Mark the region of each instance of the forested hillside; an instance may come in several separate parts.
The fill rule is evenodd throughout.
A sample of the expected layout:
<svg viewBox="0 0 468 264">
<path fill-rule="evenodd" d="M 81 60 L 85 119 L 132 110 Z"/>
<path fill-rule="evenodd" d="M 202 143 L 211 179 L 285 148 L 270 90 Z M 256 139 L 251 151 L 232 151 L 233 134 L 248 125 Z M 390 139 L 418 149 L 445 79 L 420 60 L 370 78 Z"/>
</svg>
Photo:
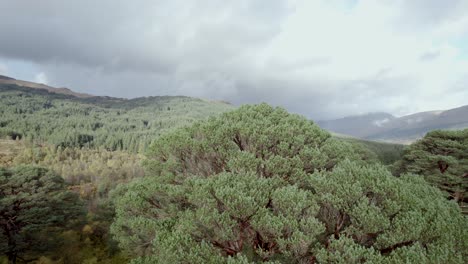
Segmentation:
<svg viewBox="0 0 468 264">
<path fill-rule="evenodd" d="M 466 132 L 434 132 L 425 139 L 406 148 L 402 145 L 381 143 L 331 135 L 310 120 L 267 105 L 243 106 L 236 110 L 229 104 L 184 97 L 155 97 L 131 99 L 104 97 L 80 97 L 9 84 L 0 86 L 0 196 L 0 263 L 158 263 L 362 263 L 399 263 L 405 260 L 427 262 L 464 263 L 468 256 L 466 234 L 468 224 L 460 209 L 466 206 Z M 63 215 L 52 210 L 63 210 Z"/>
<path fill-rule="evenodd" d="M 142 165 L 146 148 L 161 135 L 180 127 L 234 109 L 232 105 L 221 102 L 214 102 L 182 96 L 172 97 L 166 96 L 129 99 L 106 97 L 75 97 L 73 92 L 65 94 L 51 88 L 45 90 L 39 86 L 31 88 L 11 83 L 0 83 L 0 166 L 19 171 L 37 171 L 37 168 L 44 168 L 63 179 L 67 189 L 78 195 L 82 201 L 82 208 L 86 215 L 77 225 L 65 228 L 51 236 L 49 241 L 40 241 L 45 246 L 35 249 L 26 247 L 16 250 L 14 244 L 5 245 L 0 243 L 0 263 L 2 263 L 1 254 L 5 254 L 17 261 L 28 260 L 56 263 L 127 263 L 127 258 L 116 247 L 108 232 L 109 226 L 113 218 L 113 206 L 107 195 L 119 184 L 126 183 L 145 174 Z M 12 209 L 1 199 L 11 199 L 0 192 L 0 214 Z M 4 224 L 0 215 L 0 227 Z M 5 178 L 5 185 L 9 182 L 9 178 Z M 30 167 L 23 169 L 25 165 Z"/>
<path fill-rule="evenodd" d="M 171 97 L 166 96 L 138 98 L 129 100 L 125 99 L 106 97 L 98 97 L 80 98 L 68 95 L 53 93 L 40 89 L 27 88 L 12 84 L 0 84 L 0 138 L 20 139 L 37 143 L 49 143 L 56 146 L 67 147 L 103 147 L 109 150 L 127 150 L 131 152 L 143 152 L 153 139 L 173 129 L 233 109 L 231 105 L 221 102 L 212 102 L 183 96 Z"/>
</svg>

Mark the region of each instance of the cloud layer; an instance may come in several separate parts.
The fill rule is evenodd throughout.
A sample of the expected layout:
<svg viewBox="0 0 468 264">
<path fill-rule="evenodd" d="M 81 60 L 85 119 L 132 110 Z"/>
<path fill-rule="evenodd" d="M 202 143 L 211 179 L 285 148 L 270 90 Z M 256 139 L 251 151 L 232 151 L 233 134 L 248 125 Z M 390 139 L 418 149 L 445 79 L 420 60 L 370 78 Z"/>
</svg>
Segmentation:
<svg viewBox="0 0 468 264">
<path fill-rule="evenodd" d="M 228 1 L 166 0 L 152 1 L 94 0 L 68 1 L 55 0 L 33 1 L 18 1 L 0 0 L 0 30 L 2 37 L 0 44 L 0 71 L 15 75 L 9 64 L 32 64 L 31 80 L 40 79 L 52 85 L 67 86 L 79 91 L 103 95 L 130 97 L 167 94 L 192 96 L 227 100 L 237 104 L 246 103 L 269 102 L 316 119 L 330 118 L 373 111 L 387 111 L 397 115 L 425 110 L 449 108 L 468 103 L 468 15 L 468 2 L 461 0 L 440 1 L 436 0 L 394 1 L 350 0 L 244 0 Z"/>
</svg>

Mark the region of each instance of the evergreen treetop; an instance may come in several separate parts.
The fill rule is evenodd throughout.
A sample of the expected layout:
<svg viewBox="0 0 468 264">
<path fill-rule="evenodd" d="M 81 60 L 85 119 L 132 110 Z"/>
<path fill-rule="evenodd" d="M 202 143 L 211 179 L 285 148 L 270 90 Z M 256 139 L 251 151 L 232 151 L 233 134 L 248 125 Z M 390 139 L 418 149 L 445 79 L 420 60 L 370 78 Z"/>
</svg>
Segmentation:
<svg viewBox="0 0 468 264">
<path fill-rule="evenodd" d="M 115 191 L 116 218 L 111 230 L 123 249 L 137 257 L 133 263 L 255 263 L 259 262 L 280 263 L 398 263 L 402 262 L 453 263 L 466 263 L 468 243 L 467 221 L 460 213 L 455 203 L 447 201 L 438 189 L 431 187 L 421 177 L 408 175 L 397 178 L 381 165 L 367 163 L 351 145 L 336 140 L 313 123 L 299 116 L 288 114 L 285 110 L 263 104 L 255 106 L 244 106 L 237 110 L 164 136 L 157 140 L 150 149 L 146 165 L 148 176 L 121 187 Z"/>
</svg>

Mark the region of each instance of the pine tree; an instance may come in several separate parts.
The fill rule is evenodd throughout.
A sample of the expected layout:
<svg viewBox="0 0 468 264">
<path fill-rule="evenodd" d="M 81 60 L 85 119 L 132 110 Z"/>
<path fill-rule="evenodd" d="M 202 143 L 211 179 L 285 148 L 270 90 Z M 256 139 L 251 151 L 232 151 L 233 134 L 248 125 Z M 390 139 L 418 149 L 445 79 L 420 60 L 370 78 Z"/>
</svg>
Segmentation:
<svg viewBox="0 0 468 264">
<path fill-rule="evenodd" d="M 52 247 L 51 241 L 53 234 L 65 229 L 72 223 L 84 215 L 83 207 L 76 194 L 67 191 L 62 178 L 43 168 L 27 166 L 21 166 L 10 170 L 0 168 L 0 231 L 0 253 L 6 255 L 10 263 L 14 263 L 18 260 L 26 261 L 26 257 L 30 258 L 39 252 L 44 252 Z"/>
<path fill-rule="evenodd" d="M 409 172 L 421 175 L 430 183 L 444 191 L 449 198 L 455 200 L 460 206 L 465 207 L 465 212 L 468 213 L 468 129 L 457 131 L 433 131 L 429 133 L 422 139 L 412 144 L 405 152 L 401 161 L 396 165 L 397 169 L 397 174 Z"/>
<path fill-rule="evenodd" d="M 430 263 L 463 263 L 467 260 L 468 237 L 468 222 L 459 212 L 456 204 L 446 200 L 438 189 L 431 187 L 421 177 L 409 175 L 394 178 L 384 166 L 373 163 L 368 164 L 351 145 L 335 140 L 330 134 L 304 118 L 289 114 L 282 109 L 262 104 L 257 106 L 244 106 L 237 110 L 164 136 L 151 145 L 146 163 L 147 177 L 119 187 L 114 193 L 116 217 L 111 230 L 122 249 L 136 256 L 134 263 L 252 263 L 256 262 L 287 263 L 395 263 L 420 260 Z"/>
</svg>

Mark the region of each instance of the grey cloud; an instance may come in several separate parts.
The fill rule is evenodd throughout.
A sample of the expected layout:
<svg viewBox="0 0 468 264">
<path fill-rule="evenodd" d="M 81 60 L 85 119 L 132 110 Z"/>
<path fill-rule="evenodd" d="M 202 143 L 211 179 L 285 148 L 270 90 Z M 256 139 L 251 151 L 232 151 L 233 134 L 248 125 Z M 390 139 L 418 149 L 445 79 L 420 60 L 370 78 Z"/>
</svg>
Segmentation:
<svg viewBox="0 0 468 264">
<path fill-rule="evenodd" d="M 283 20 L 289 13 L 286 0 L 242 0 L 230 1 L 208 0 L 132 0 L 83 0 L 79 1 L 45 0 L 40 1 L 0 0 L 0 35 L 0 58 L 28 61 L 45 74 L 51 85 L 68 87 L 78 91 L 101 95 L 128 97 L 159 95 L 183 95 L 231 101 L 235 104 L 267 102 L 307 116 L 316 120 L 372 111 L 408 112 L 411 98 L 418 96 L 417 81 L 406 76 L 392 77 L 392 69 L 383 69 L 368 77 L 357 80 L 334 81 L 325 79 L 299 80 L 287 74 L 299 70 L 319 68 L 333 63 L 332 57 L 320 56 L 293 61 L 267 60 L 266 66 L 257 68 L 256 54 L 264 49 L 280 33 Z M 456 15 L 450 4 L 447 9 L 436 11 L 440 13 L 434 21 L 442 21 Z M 433 11 L 420 2 L 422 10 L 412 11 L 421 17 L 416 19 L 420 23 Z M 417 5 L 408 8 L 417 9 Z"/>
<path fill-rule="evenodd" d="M 187 64 L 198 63 L 202 60 L 218 65 L 249 52 L 250 47 L 254 47 L 257 43 L 266 41 L 277 32 L 279 23 L 285 10 L 281 1 L 257 1 L 253 4 L 246 0 L 226 2 L 213 0 L 203 1 L 146 1 L 142 0 L 132 1 L 112 0 L 94 1 L 88 0 L 71 2 L 58 0 L 30 1 L 15 1 L 1 0 L 0 10 L 5 10 L 0 17 L 0 30 L 2 37 L 0 44 L 0 54 L 5 57 L 29 60 L 40 63 L 66 63 L 99 68 L 111 71 L 127 70 L 157 72 L 173 72 Z M 254 14 L 260 6 L 262 11 Z"/>
<path fill-rule="evenodd" d="M 440 24 L 457 20 L 463 18 L 468 10 L 468 2 L 464 0 L 412 0 L 410 1 L 388 1 L 392 4 L 399 4 L 402 11 L 401 16 L 397 17 L 400 26 L 404 29 L 424 29 L 429 30 Z"/>
<path fill-rule="evenodd" d="M 129 97 L 163 95 L 182 95 L 230 101 L 236 105 L 247 103 L 256 103 L 265 102 L 278 106 L 286 107 L 289 111 L 304 115 L 314 120 L 337 118 L 351 114 L 362 114 L 368 112 L 383 111 L 398 115 L 410 113 L 418 110 L 413 102 L 414 98 L 424 98 L 424 90 L 418 90 L 418 81 L 410 77 L 390 77 L 380 72 L 365 79 L 336 81 L 324 80 L 305 81 L 293 79 L 287 80 L 274 78 L 241 71 L 237 72 L 230 72 L 216 71 L 206 72 L 202 71 L 179 75 L 175 74 L 143 73 L 129 71 L 125 72 L 110 73 L 84 67 L 62 66 L 48 66 L 44 68 L 50 83 L 74 88 L 79 87 L 79 91 L 100 95 L 111 95 L 121 97 Z"/>
<path fill-rule="evenodd" d="M 285 72 L 301 69 L 305 69 L 310 68 L 317 67 L 329 64 L 333 61 L 330 57 L 320 56 L 322 57 L 318 57 L 306 58 L 292 62 L 287 62 L 274 60 L 270 60 L 269 65 L 273 68 L 279 71 L 287 71 Z"/>
<path fill-rule="evenodd" d="M 428 52 L 421 55 L 419 59 L 422 61 L 431 61 L 437 59 L 439 56 L 440 58 L 440 51 L 434 51 L 432 52 Z"/>
<path fill-rule="evenodd" d="M 0 74 L 6 74 L 7 68 L 4 64 L 0 63 Z"/>
</svg>

